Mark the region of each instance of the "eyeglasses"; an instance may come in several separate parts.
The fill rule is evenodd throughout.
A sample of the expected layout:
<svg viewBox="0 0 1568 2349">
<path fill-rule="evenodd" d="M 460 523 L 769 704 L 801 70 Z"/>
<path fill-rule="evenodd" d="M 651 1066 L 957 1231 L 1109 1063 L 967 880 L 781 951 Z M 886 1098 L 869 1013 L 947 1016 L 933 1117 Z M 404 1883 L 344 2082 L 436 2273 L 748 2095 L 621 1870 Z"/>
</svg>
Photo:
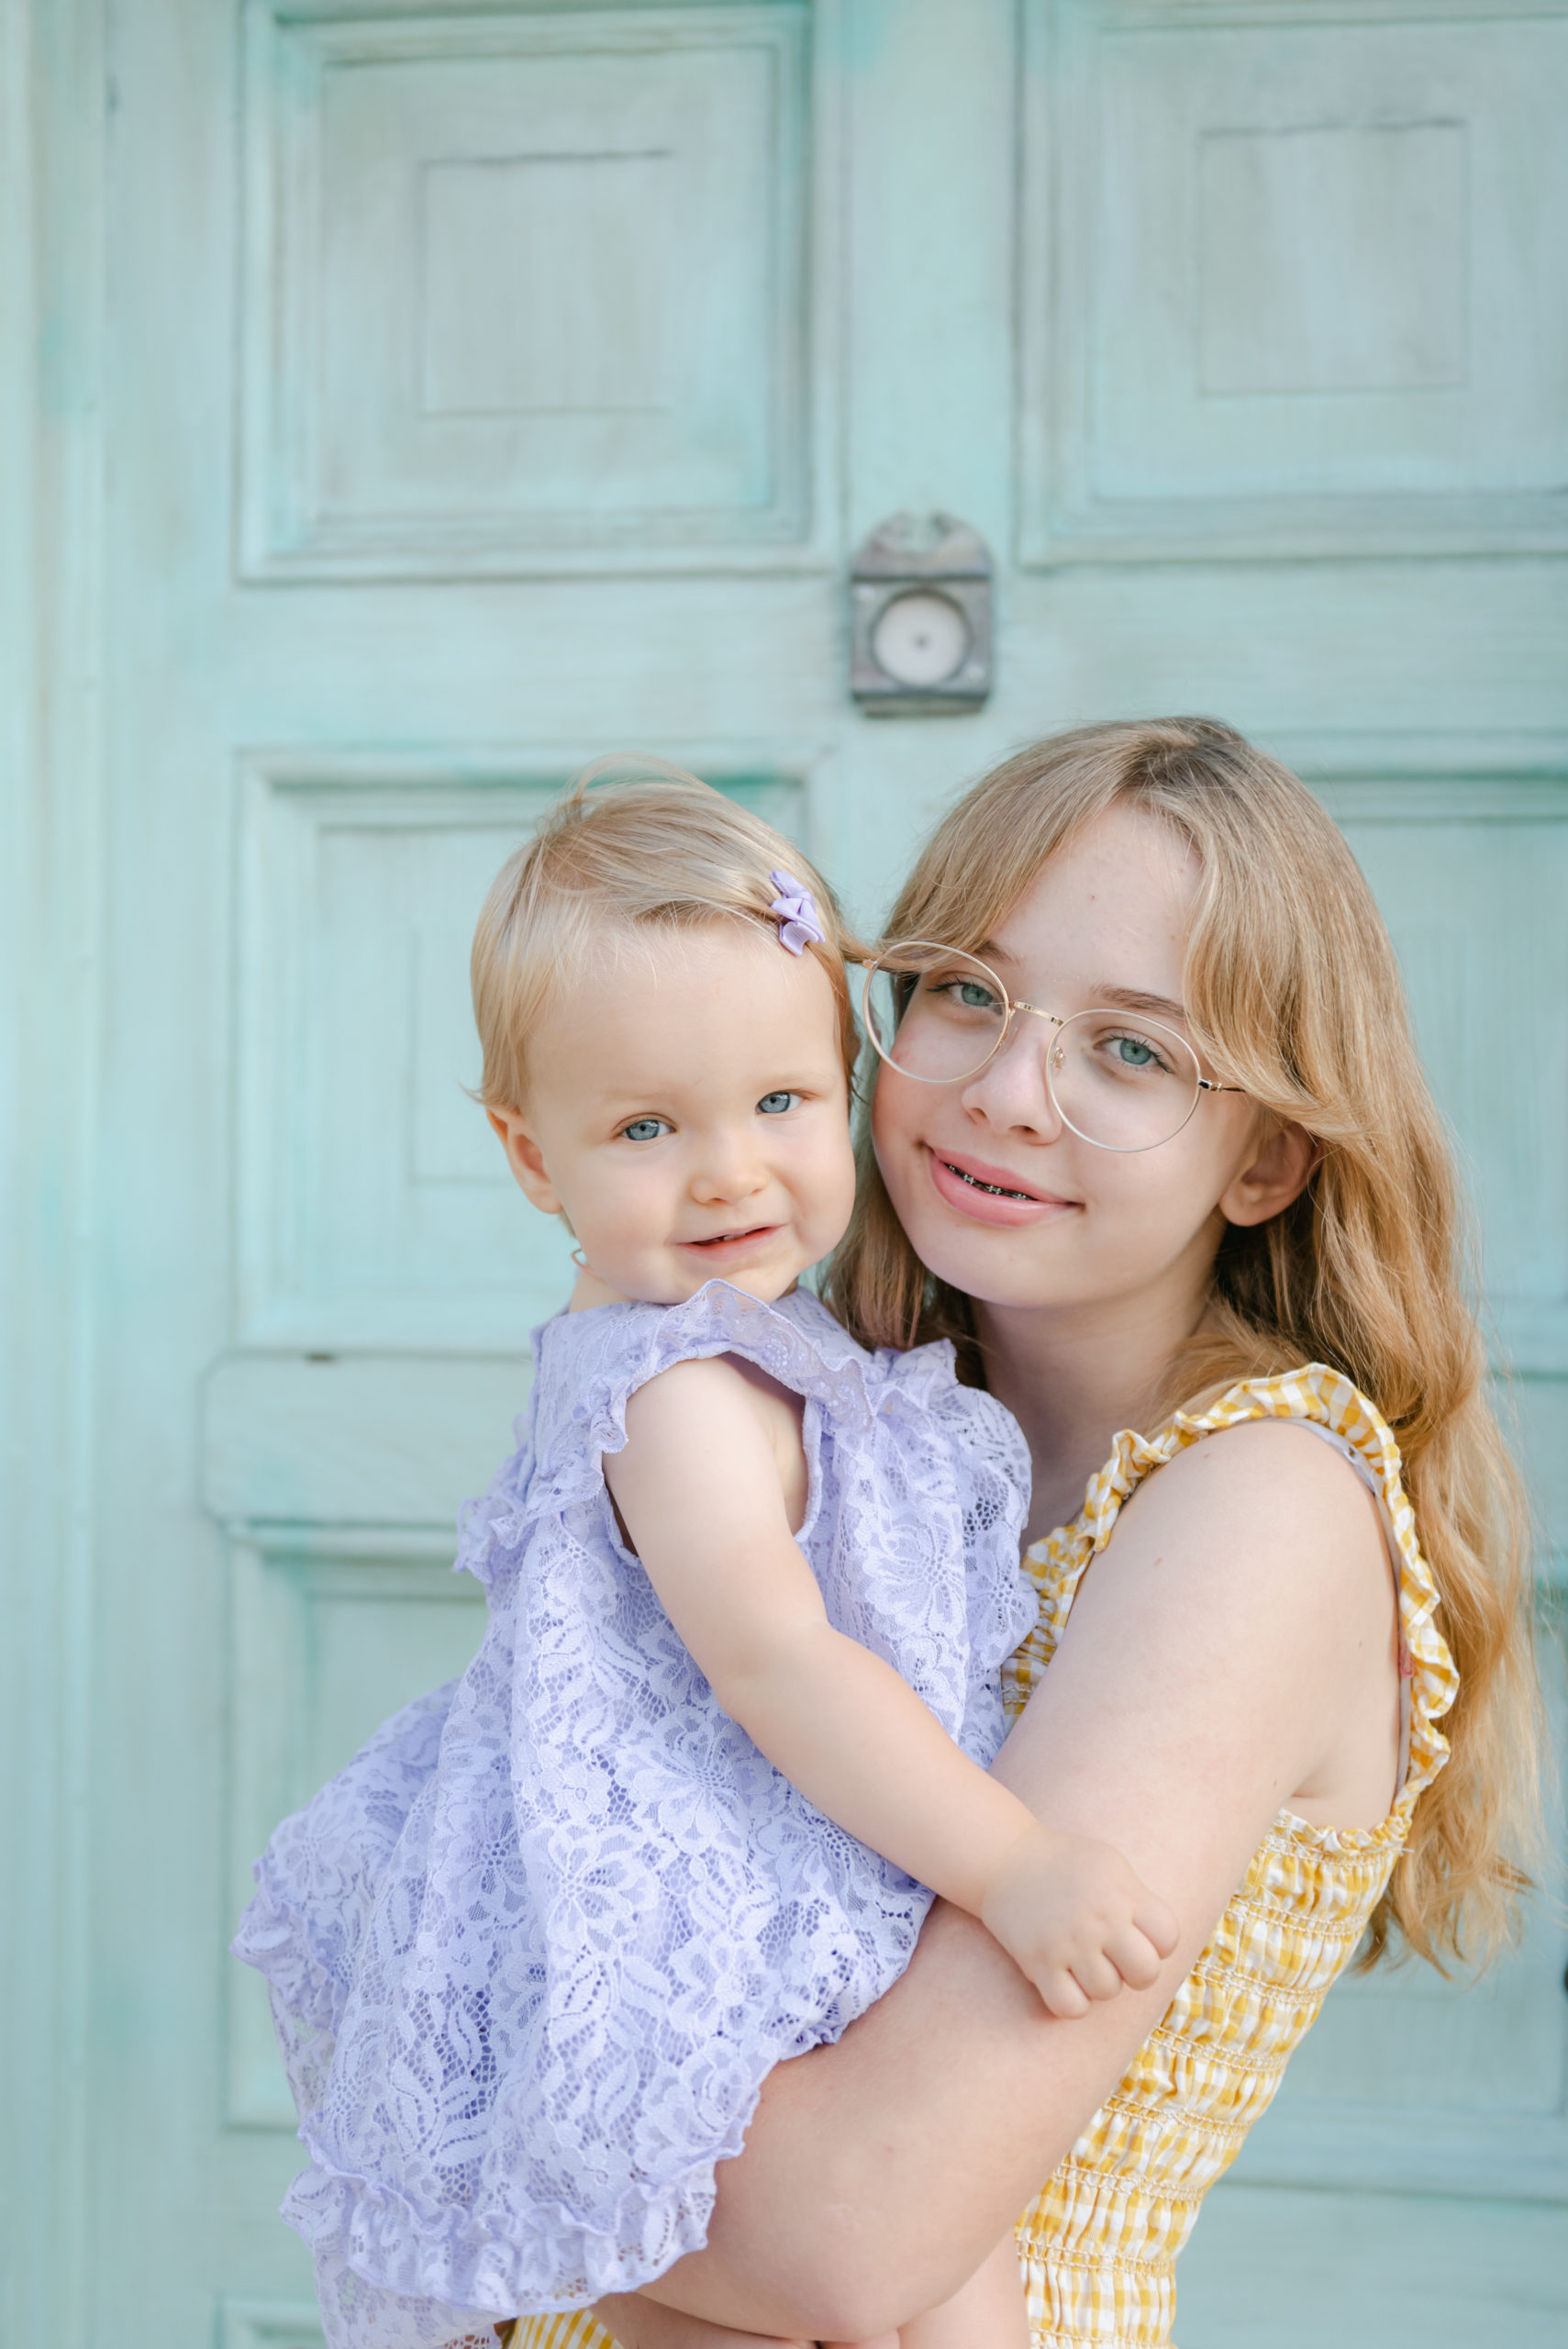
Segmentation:
<svg viewBox="0 0 1568 2349">
<path fill-rule="evenodd" d="M 1243 1091 L 1205 1077 L 1190 1043 L 1162 1021 L 1108 1008 L 1091 1008 L 1065 1019 L 1009 996 L 996 974 L 973 955 L 924 941 L 903 941 L 888 948 L 867 968 L 862 996 L 866 1033 L 884 1062 L 917 1082 L 936 1085 L 969 1082 L 1003 1050 L 1019 1013 L 1040 1017 L 1056 1030 L 1045 1057 L 1045 1081 L 1051 1102 L 1065 1126 L 1095 1147 L 1128 1154 L 1157 1147 L 1184 1130 L 1204 1093 Z"/>
</svg>

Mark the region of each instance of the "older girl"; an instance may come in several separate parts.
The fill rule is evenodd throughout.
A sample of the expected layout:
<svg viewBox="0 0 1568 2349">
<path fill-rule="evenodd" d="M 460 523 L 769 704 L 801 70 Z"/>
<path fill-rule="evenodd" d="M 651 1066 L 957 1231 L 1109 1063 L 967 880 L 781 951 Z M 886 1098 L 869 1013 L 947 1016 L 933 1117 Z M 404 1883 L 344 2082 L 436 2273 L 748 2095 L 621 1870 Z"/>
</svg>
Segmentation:
<svg viewBox="0 0 1568 2349">
<path fill-rule="evenodd" d="M 1010 1675 L 1018 1720 L 995 1772 L 1054 1827 L 1111 1840 L 1172 1896 L 1185 1930 L 1155 1985 L 1068 2027 L 1047 2016 L 970 1918 L 939 1908 L 904 1978 L 838 2045 L 774 2073 L 740 2161 L 726 2166 L 707 2249 L 598 2315 L 627 2349 L 716 2349 L 728 2327 L 806 2338 L 873 2333 L 943 2298 L 1016 2216 L 1036 2349 L 1153 2349 L 1170 2338 L 1175 2260 L 1207 2188 L 1232 2159 L 1338 1974 L 1398 1939 L 1425 1957 L 1484 1952 L 1507 1932 L 1529 1816 L 1533 1710 L 1515 1482 L 1483 1393 L 1483 1351 L 1462 1283 L 1450 1154 L 1418 1064 L 1392 953 L 1372 898 L 1340 834 L 1300 783 L 1221 725 L 1184 720 L 1090 728 L 1027 751 L 983 780 L 939 829 L 897 903 L 871 1004 L 882 1051 L 857 1213 L 831 1290 L 850 1328 L 884 1344 L 946 1333 L 1028 1434 L 1035 1484 L 1027 1560 L 1040 1610 Z M 603 2344 L 602 2332 L 519 2326 L 519 2349 Z"/>
</svg>

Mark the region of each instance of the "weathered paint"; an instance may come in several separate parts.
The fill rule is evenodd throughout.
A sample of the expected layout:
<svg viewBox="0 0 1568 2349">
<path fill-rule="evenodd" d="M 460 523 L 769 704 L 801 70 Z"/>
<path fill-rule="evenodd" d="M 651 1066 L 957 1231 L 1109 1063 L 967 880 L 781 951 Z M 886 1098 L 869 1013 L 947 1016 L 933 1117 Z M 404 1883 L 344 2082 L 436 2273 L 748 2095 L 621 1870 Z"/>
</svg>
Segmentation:
<svg viewBox="0 0 1568 2349">
<path fill-rule="evenodd" d="M 1403 952 L 1425 1047 L 1485 1207 L 1493 1305 L 1552 1542 L 1568 1547 L 1568 1208 L 1559 1178 L 1568 1107 L 1568 724 L 1561 435 L 1568 401 L 1552 114 L 1568 90 L 1568 9 L 1494 0 L 1297 0 L 1286 24 L 1264 0 L 806 0 L 604 9 L 0 0 L 0 325 L 14 364 L 0 384 L 1 583 L 8 1034 L 0 1085 L 18 1207 L 4 1338 L 8 1737 L 30 1765 L 28 1801 L 5 1812 L 7 1996 L 33 2057 L 6 2146 L 7 2340 L 273 2349 L 311 2339 L 304 2258 L 271 2213 L 295 2156 L 260 2004 L 222 1948 L 260 1835 L 396 1700 L 461 1663 L 475 1617 L 443 1569 L 453 1511 L 506 1442 L 525 1331 L 560 1284 L 560 1245 L 511 1193 L 471 1103 L 461 963 L 479 887 L 550 787 L 600 749 L 645 744 L 765 801 L 874 922 L 927 820 L 957 785 L 1019 740 L 1093 715 L 1212 708 L 1290 756 L 1347 826 Z M 1186 2260 L 1186 2349 L 1334 2338 L 1379 2347 L 1562 2332 L 1568 2161 L 1562 1932 L 1539 1920 L 1520 1958 L 1462 1996 L 1413 1969 L 1341 1989 Z M 942 507 L 977 526 L 997 556 L 996 692 L 978 718 L 867 724 L 846 694 L 843 574 L 851 548 L 893 510 Z"/>
</svg>

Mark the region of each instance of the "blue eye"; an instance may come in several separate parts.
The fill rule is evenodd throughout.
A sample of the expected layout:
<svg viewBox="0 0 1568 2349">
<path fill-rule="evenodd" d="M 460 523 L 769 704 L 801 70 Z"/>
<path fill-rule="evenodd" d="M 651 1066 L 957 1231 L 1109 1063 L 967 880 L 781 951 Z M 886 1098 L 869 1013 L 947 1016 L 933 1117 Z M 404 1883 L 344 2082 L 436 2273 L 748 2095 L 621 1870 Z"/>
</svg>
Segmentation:
<svg viewBox="0 0 1568 2349">
<path fill-rule="evenodd" d="M 798 1094 L 789 1091 L 774 1091 L 762 1097 L 756 1105 L 760 1113 L 768 1116 L 777 1116 L 786 1113 L 792 1106 L 803 1097 Z"/>
<path fill-rule="evenodd" d="M 980 979 L 962 974 L 948 979 L 938 978 L 927 980 L 927 989 L 929 996 L 941 999 L 949 1008 L 991 1013 L 999 1011 L 1001 1007 L 994 991 Z"/>
<path fill-rule="evenodd" d="M 645 1142 L 653 1141 L 673 1130 L 666 1120 L 651 1117 L 644 1117 L 630 1122 L 622 1131 L 623 1137 L 634 1142 Z"/>
<path fill-rule="evenodd" d="M 1116 1029 L 1102 1032 L 1097 1041 L 1097 1048 L 1105 1053 L 1113 1074 L 1130 1075 L 1169 1075 L 1172 1072 L 1171 1061 L 1155 1041 L 1139 1033 Z"/>
</svg>

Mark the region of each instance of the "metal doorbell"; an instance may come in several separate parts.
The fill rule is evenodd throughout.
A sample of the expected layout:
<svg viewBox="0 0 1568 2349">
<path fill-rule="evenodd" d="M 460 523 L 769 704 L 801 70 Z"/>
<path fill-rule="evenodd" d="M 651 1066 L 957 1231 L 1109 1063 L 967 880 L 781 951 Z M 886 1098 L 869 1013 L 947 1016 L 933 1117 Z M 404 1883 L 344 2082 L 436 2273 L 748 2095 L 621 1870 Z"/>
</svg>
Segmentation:
<svg viewBox="0 0 1568 2349">
<path fill-rule="evenodd" d="M 979 533 L 944 512 L 920 518 L 907 513 L 894 516 L 867 539 L 853 558 L 851 574 L 851 681 L 852 693 L 868 716 L 929 716 L 960 714 L 980 708 L 992 686 L 992 563 Z"/>
</svg>

